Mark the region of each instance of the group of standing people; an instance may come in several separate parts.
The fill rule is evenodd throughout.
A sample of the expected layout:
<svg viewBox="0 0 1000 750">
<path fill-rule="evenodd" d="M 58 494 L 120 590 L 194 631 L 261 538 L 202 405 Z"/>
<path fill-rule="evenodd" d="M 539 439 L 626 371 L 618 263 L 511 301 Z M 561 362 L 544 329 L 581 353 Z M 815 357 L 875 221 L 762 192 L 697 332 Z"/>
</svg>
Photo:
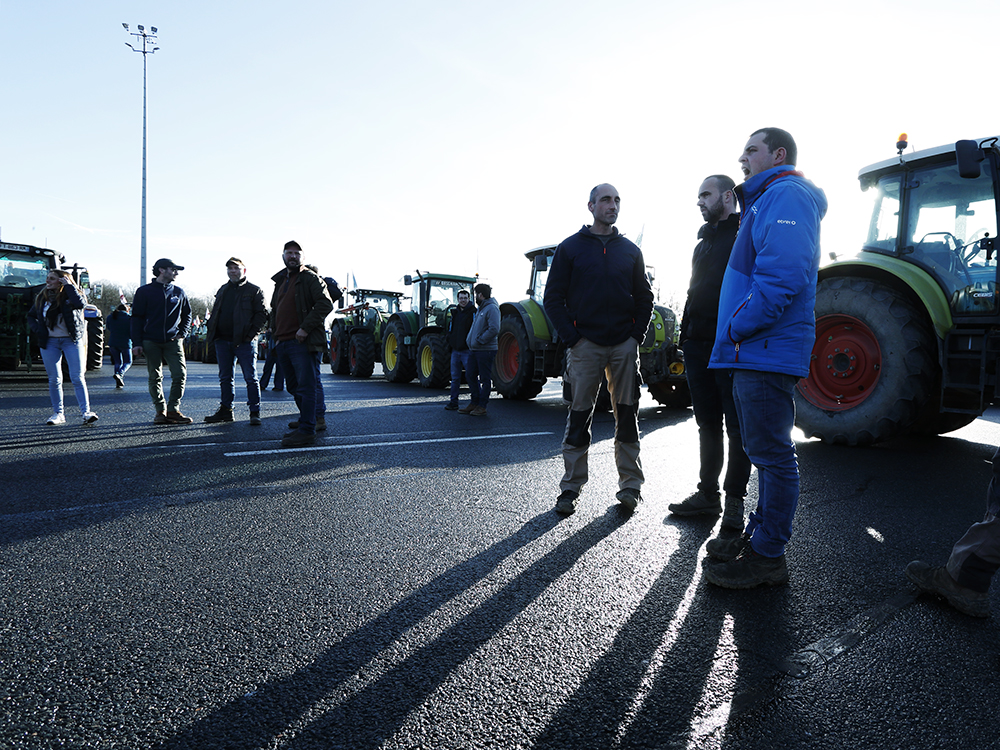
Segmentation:
<svg viewBox="0 0 1000 750">
<path fill-rule="evenodd" d="M 474 287 L 476 303 L 471 305 L 468 291 L 462 290 L 457 294 L 458 304 L 452 311 L 447 336 L 447 340 L 451 348 L 451 373 L 450 398 L 444 409 L 472 416 L 486 416 L 489 397 L 492 386 L 492 369 L 497 352 L 500 321 L 499 305 L 493 296 L 491 286 L 481 282 Z M 459 406 L 460 385 L 463 370 L 469 385 L 470 401 L 464 408 Z"/>
<path fill-rule="evenodd" d="M 275 284 L 269 315 L 262 289 L 246 280 L 246 265 L 236 256 L 225 261 L 228 281 L 217 291 L 208 323 L 206 347 L 213 347 L 218 360 L 221 398 L 217 412 L 204 418 L 206 423 L 235 422 L 235 367 L 238 362 L 246 384 L 250 426 L 260 425 L 260 383 L 256 370 L 258 337 L 270 325 L 274 354 L 300 412 L 282 439 L 283 447 L 299 447 L 314 443 L 316 430 L 325 429 L 325 402 L 318 370 L 326 345 L 325 320 L 334 307 L 330 289 L 340 296 L 335 281 L 325 280 L 303 263 L 300 244 L 292 241 L 283 246 L 284 269 L 273 277 Z M 108 316 L 107 324 L 116 388 L 122 388 L 133 357 L 145 356 L 150 396 L 154 407 L 154 425 L 190 425 L 194 420 L 181 411 L 187 372 L 183 343 L 192 326 L 191 306 L 185 291 L 174 283 L 184 267 L 165 257 L 153 263 L 153 280 L 136 291 L 130 311 L 124 302 Z M 53 270 L 29 311 L 28 322 L 37 339 L 48 374 L 53 413 L 46 424 L 65 424 L 61 359 L 65 359 L 85 425 L 95 423 L 99 417 L 91 410 L 84 372 L 85 295 L 67 271 Z M 170 371 L 170 387 L 166 395 L 163 388 L 163 367 Z"/>
<path fill-rule="evenodd" d="M 697 492 L 669 509 L 677 515 L 724 514 L 719 535 L 706 546 L 711 562 L 704 573 L 710 583 L 734 589 L 783 583 L 789 579 L 784 556 L 798 499 L 798 466 L 791 434 L 794 418 L 793 391 L 797 379 L 807 375 L 814 338 L 814 300 L 820 253 L 820 222 L 828 206 L 824 194 L 796 170 L 797 148 L 790 134 L 774 127 L 753 132 L 739 159 L 745 180 L 738 188 L 729 177 L 714 174 L 702 183 L 697 201 L 705 222 L 694 258 L 692 282 L 682 326 L 682 341 L 700 442 L 701 470 Z M 621 198 L 614 187 L 605 183 L 592 189 L 587 207 L 595 221 L 562 242 L 554 253 L 543 304 L 568 352 L 566 370 L 573 394 L 563 441 L 564 473 L 555 510 L 567 516 L 575 511 L 587 477 L 592 418 L 603 375 L 607 380 L 615 418 L 614 452 L 618 473 L 617 501 L 630 513 L 639 505 L 644 478 L 640 462 L 636 394 L 638 348 L 647 333 L 654 301 L 641 250 L 616 230 Z M 743 506 L 751 465 L 758 468 L 759 495 L 756 509 L 745 520 Z M 724 509 L 718 481 L 724 462 L 723 423 L 730 438 Z"/>
</svg>

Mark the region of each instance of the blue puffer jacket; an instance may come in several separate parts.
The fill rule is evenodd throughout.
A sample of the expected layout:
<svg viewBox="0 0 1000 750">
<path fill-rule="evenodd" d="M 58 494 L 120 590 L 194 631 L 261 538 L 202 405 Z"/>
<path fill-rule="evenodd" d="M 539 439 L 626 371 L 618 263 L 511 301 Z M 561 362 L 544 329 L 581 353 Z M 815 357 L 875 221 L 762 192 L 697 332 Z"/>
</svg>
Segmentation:
<svg viewBox="0 0 1000 750">
<path fill-rule="evenodd" d="M 769 371 L 804 377 L 808 374 L 815 333 L 814 311 L 820 252 L 820 223 L 828 206 L 825 194 L 790 166 L 782 165 L 753 176 L 736 189 L 742 211 L 741 224 L 723 280 L 719 310 L 719 321 L 710 367 Z"/>
</svg>

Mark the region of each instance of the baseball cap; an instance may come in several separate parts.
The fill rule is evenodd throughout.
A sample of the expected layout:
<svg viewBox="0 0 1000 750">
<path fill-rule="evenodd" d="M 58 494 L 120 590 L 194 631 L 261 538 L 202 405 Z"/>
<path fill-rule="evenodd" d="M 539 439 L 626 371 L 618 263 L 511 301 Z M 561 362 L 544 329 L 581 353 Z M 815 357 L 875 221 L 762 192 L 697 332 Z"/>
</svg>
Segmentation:
<svg viewBox="0 0 1000 750">
<path fill-rule="evenodd" d="M 234 265 L 245 268 L 245 263 L 241 259 L 234 257 L 230 257 L 226 262 L 226 266 Z"/>
<path fill-rule="evenodd" d="M 184 270 L 184 267 L 175 263 L 171 260 L 166 258 L 162 258 L 153 263 L 153 269 L 162 268 L 166 268 L 171 267 L 179 271 Z"/>
</svg>

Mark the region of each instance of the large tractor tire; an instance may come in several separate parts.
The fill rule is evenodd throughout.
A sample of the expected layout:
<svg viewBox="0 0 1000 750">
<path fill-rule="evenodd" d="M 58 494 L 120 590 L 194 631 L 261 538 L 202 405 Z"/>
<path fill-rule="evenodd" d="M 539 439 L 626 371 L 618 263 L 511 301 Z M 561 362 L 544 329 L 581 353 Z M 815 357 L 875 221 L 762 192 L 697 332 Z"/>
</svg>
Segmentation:
<svg viewBox="0 0 1000 750">
<path fill-rule="evenodd" d="M 376 348 L 373 335 L 366 332 L 360 332 L 351 337 L 348 357 L 351 376 L 357 378 L 368 378 L 373 374 L 376 357 Z"/>
<path fill-rule="evenodd" d="M 691 399 L 689 390 L 685 383 L 663 381 L 656 383 L 648 384 L 648 390 L 651 396 L 661 405 L 667 408 L 674 409 L 684 409 L 691 406 Z"/>
<path fill-rule="evenodd" d="M 417 376 L 422 386 L 426 388 L 447 388 L 450 383 L 450 353 L 448 345 L 443 335 L 439 334 L 426 334 L 418 341 L 417 356 Z"/>
<path fill-rule="evenodd" d="M 386 326 L 385 333 L 383 337 L 383 355 L 382 360 L 385 377 L 389 382 L 404 383 L 411 382 L 416 375 L 416 363 L 407 354 L 404 342 L 404 332 L 402 326 L 397 322 L 392 322 Z"/>
<path fill-rule="evenodd" d="M 498 347 L 492 379 L 495 390 L 506 398 L 521 400 L 532 399 L 541 392 L 545 381 L 534 381 L 534 353 L 531 349 L 528 335 L 523 322 L 519 315 L 507 315 L 502 319 L 498 335 Z"/>
<path fill-rule="evenodd" d="M 869 445 L 909 431 L 931 398 L 936 371 L 936 342 L 924 316 L 900 293 L 879 283 L 856 277 L 827 278 L 818 284 L 816 304 L 816 336 L 809 377 L 798 382 L 796 397 L 796 423 L 807 436 L 815 436 L 826 442 L 853 446 Z"/>
<path fill-rule="evenodd" d="M 343 322 L 338 320 L 334 322 L 331 328 L 330 339 L 330 368 L 332 373 L 342 375 L 350 372 L 349 351 L 349 336 Z"/>
<path fill-rule="evenodd" d="M 102 369 L 104 348 L 104 323 L 101 317 L 86 319 L 87 327 L 87 345 L 86 370 L 91 371 Z"/>
</svg>

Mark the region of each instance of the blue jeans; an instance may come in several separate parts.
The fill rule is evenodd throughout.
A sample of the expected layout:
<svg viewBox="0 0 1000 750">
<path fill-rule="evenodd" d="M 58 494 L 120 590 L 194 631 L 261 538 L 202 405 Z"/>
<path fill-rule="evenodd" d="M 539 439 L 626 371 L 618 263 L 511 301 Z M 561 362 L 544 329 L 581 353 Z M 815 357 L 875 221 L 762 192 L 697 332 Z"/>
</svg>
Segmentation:
<svg viewBox="0 0 1000 750">
<path fill-rule="evenodd" d="M 463 369 L 468 374 L 471 351 L 467 350 L 460 351 L 454 350 L 451 353 L 451 380 L 450 403 L 457 405 L 459 400 L 459 394 Z M 467 378 L 470 382 L 471 389 L 471 378 Z"/>
<path fill-rule="evenodd" d="M 757 508 L 750 515 L 746 531 L 751 537 L 751 545 L 756 552 L 767 557 L 780 557 L 791 535 L 793 518 L 799 497 L 799 477 L 795 447 L 791 437 L 794 420 L 793 392 L 798 377 L 780 373 L 735 369 L 733 373 L 734 398 L 739 414 L 745 451 L 758 472 L 759 498 Z"/>
<path fill-rule="evenodd" d="M 48 377 L 50 396 L 54 414 L 62 414 L 64 410 L 62 387 L 62 376 L 61 359 L 65 357 L 70 377 L 74 386 L 76 398 L 82 415 L 85 416 L 90 410 L 89 397 L 84 374 L 82 353 L 83 341 L 75 341 L 69 337 L 50 337 L 45 347 L 40 350 L 43 361 Z"/>
<path fill-rule="evenodd" d="M 728 435 L 729 456 L 723 486 L 726 496 L 745 497 L 752 464 L 744 451 L 739 419 L 733 396 L 732 378 L 728 370 L 708 370 L 713 342 L 688 340 L 683 345 L 685 369 L 695 416 L 699 431 L 700 463 L 700 478 L 698 489 L 712 496 L 719 491 L 719 479 L 725 459 L 725 435 Z"/>
<path fill-rule="evenodd" d="M 215 346 L 219 369 L 219 376 L 221 388 L 221 405 L 225 408 L 231 408 L 235 399 L 234 382 L 234 361 L 239 362 L 247 389 L 247 404 L 251 413 L 260 411 L 260 387 L 256 371 L 256 341 L 237 344 L 229 341 L 215 340 Z"/>
<path fill-rule="evenodd" d="M 475 406 L 486 408 L 491 388 L 491 377 L 493 364 L 497 354 L 497 350 L 471 350 L 466 371 L 470 389 L 471 403 Z"/>
<path fill-rule="evenodd" d="M 288 392 L 292 394 L 299 410 L 298 431 L 305 434 L 315 434 L 317 411 L 317 394 L 321 353 L 309 351 L 306 345 L 294 340 L 277 342 L 275 349 L 277 360 L 283 371 Z"/>
<path fill-rule="evenodd" d="M 130 348 L 120 350 L 113 347 L 109 347 L 110 354 L 115 374 L 122 376 L 130 369 L 132 362 L 132 354 Z"/>
</svg>

